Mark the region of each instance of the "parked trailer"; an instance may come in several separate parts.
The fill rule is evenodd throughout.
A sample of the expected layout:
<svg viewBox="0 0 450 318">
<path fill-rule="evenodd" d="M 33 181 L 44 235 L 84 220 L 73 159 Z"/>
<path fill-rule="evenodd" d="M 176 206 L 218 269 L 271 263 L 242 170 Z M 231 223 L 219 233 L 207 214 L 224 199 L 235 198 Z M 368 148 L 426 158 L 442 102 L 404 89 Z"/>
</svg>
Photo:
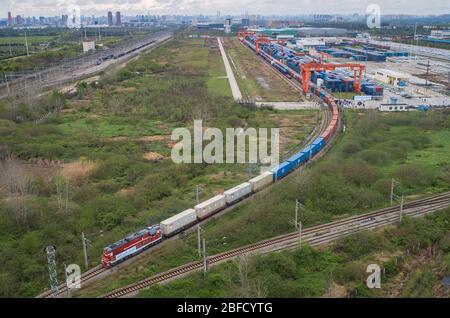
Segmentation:
<svg viewBox="0 0 450 318">
<path fill-rule="evenodd" d="M 228 205 L 236 202 L 251 194 L 252 190 L 252 185 L 248 182 L 246 182 L 224 192 L 225 199 Z"/>
<path fill-rule="evenodd" d="M 226 207 L 226 200 L 224 195 L 218 195 L 214 197 L 197 205 L 194 207 L 196 212 L 197 217 L 200 221 L 201 220 L 205 218 Z"/>
<path fill-rule="evenodd" d="M 261 190 L 272 183 L 273 183 L 273 172 L 269 171 L 266 172 L 256 177 L 252 178 L 249 182 L 251 184 L 253 193 Z"/>
<path fill-rule="evenodd" d="M 166 237 L 173 235 L 179 232 L 193 224 L 197 222 L 197 217 L 195 209 L 188 209 L 184 211 L 161 222 L 160 225 L 162 233 Z"/>
</svg>

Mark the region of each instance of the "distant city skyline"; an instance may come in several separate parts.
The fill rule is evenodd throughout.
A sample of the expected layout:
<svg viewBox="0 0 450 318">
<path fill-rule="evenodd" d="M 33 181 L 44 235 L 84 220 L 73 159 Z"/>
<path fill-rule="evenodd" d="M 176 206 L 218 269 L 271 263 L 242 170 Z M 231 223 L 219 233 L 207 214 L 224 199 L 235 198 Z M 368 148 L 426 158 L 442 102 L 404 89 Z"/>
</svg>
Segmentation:
<svg viewBox="0 0 450 318">
<path fill-rule="evenodd" d="M 342 0 L 219 0 L 38 0 L 0 0 L 0 7 L 5 9 L 1 14 L 3 18 L 7 18 L 7 12 L 11 11 L 13 15 L 40 16 L 55 16 L 65 14 L 68 6 L 72 4 L 80 5 L 82 15 L 88 16 L 93 15 L 106 16 L 108 11 L 115 12 L 120 11 L 123 15 L 152 14 L 156 15 L 165 14 L 181 14 L 191 15 L 196 14 L 215 15 L 220 11 L 220 15 L 239 15 L 246 12 L 250 14 L 273 15 L 333 14 L 365 14 L 368 5 L 374 3 L 380 5 L 382 14 L 398 14 L 425 15 L 450 14 L 450 2 L 446 0 L 435 0 L 431 1 L 417 0 L 382 0 L 376 1 L 370 0 L 366 1 Z"/>
</svg>

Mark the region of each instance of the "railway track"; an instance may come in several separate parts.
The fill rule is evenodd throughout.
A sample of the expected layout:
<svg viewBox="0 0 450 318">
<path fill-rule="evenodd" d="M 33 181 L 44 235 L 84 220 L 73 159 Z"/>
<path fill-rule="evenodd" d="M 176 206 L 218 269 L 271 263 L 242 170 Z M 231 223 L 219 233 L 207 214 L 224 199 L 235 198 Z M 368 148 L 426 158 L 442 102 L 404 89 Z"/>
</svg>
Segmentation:
<svg viewBox="0 0 450 318">
<path fill-rule="evenodd" d="M 239 256 L 254 253 L 265 253 L 279 250 L 297 248 L 301 242 L 307 242 L 310 246 L 315 246 L 332 242 L 342 237 L 362 231 L 376 229 L 399 222 L 400 212 L 400 206 L 395 206 L 329 223 L 308 228 L 305 229 L 300 237 L 298 233 L 292 233 L 239 248 L 209 257 L 208 262 L 209 265 L 216 265 L 233 259 Z M 134 295 L 140 291 L 155 284 L 167 282 L 174 279 L 179 278 L 199 270 L 203 269 L 203 262 L 197 261 L 176 268 L 143 280 L 137 283 L 116 290 L 103 296 L 105 298 L 112 298 L 129 297 Z M 450 206 L 450 191 L 443 194 L 407 203 L 403 207 L 403 215 L 411 217 L 418 217 L 441 210 Z"/>
<path fill-rule="evenodd" d="M 302 143 L 297 146 L 300 147 L 304 146 L 324 132 L 327 127 L 331 121 L 331 117 L 332 117 L 330 109 L 327 107 L 323 109 L 323 117 L 320 123 Z M 80 279 L 83 286 L 88 282 L 99 277 L 103 274 L 105 274 L 110 270 L 104 269 L 101 265 L 97 265 L 97 266 L 86 272 L 82 274 Z M 67 288 L 66 284 L 60 284 L 56 293 L 53 293 L 50 289 L 44 292 L 37 296 L 39 298 L 44 298 L 61 297 L 67 294 Z M 250 197 L 232 206 L 220 212 L 216 215 L 212 215 L 202 222 L 202 225 L 206 220 L 206 222 L 213 218 L 228 212 L 252 198 Z M 282 78 L 288 82 L 293 88 L 302 93 L 302 91 L 298 84 L 296 85 L 294 80 L 289 79 L 282 75 L 274 69 L 270 68 L 276 75 Z M 297 147 L 295 147 L 292 153 L 286 153 L 283 157 L 289 158 L 293 153 Z M 315 160 L 321 156 L 318 153 L 317 157 L 316 157 L 311 160 Z M 142 253 L 143 254 L 150 251 L 151 249 L 147 250 Z M 261 58 L 264 63 L 268 62 Z M 195 228 L 196 224 L 191 227 L 191 228 Z M 285 180 L 281 180 L 282 183 Z"/>
</svg>

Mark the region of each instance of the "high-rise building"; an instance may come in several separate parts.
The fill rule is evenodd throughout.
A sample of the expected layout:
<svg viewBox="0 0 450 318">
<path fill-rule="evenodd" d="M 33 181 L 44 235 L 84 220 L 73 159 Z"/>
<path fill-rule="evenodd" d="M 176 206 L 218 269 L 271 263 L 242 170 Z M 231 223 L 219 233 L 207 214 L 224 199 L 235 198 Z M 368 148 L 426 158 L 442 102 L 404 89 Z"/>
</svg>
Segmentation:
<svg viewBox="0 0 450 318">
<path fill-rule="evenodd" d="M 122 24 L 121 21 L 121 14 L 118 10 L 116 13 L 116 25 L 119 26 Z"/>
<path fill-rule="evenodd" d="M 113 16 L 111 11 L 109 11 L 107 15 L 108 17 L 108 24 L 109 26 L 113 26 Z"/>
<path fill-rule="evenodd" d="M 242 26 L 247 27 L 251 26 L 250 25 L 250 19 L 246 18 L 242 19 L 241 22 Z"/>
<path fill-rule="evenodd" d="M 22 23 L 22 19 L 21 15 L 17 15 L 15 19 L 16 25 L 21 25 Z"/>
<path fill-rule="evenodd" d="M 8 12 L 8 26 L 12 26 L 13 24 L 13 20 L 11 12 Z"/>
</svg>

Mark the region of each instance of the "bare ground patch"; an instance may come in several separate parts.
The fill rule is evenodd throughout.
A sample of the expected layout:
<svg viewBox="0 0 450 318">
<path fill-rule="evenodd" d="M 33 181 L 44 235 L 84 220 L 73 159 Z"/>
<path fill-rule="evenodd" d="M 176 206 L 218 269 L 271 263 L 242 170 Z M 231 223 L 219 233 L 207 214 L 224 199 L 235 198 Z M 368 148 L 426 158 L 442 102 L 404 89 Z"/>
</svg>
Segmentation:
<svg viewBox="0 0 450 318">
<path fill-rule="evenodd" d="M 164 159 L 164 156 L 156 152 L 148 152 L 143 155 L 143 158 L 149 161 L 155 162 Z"/>
</svg>

